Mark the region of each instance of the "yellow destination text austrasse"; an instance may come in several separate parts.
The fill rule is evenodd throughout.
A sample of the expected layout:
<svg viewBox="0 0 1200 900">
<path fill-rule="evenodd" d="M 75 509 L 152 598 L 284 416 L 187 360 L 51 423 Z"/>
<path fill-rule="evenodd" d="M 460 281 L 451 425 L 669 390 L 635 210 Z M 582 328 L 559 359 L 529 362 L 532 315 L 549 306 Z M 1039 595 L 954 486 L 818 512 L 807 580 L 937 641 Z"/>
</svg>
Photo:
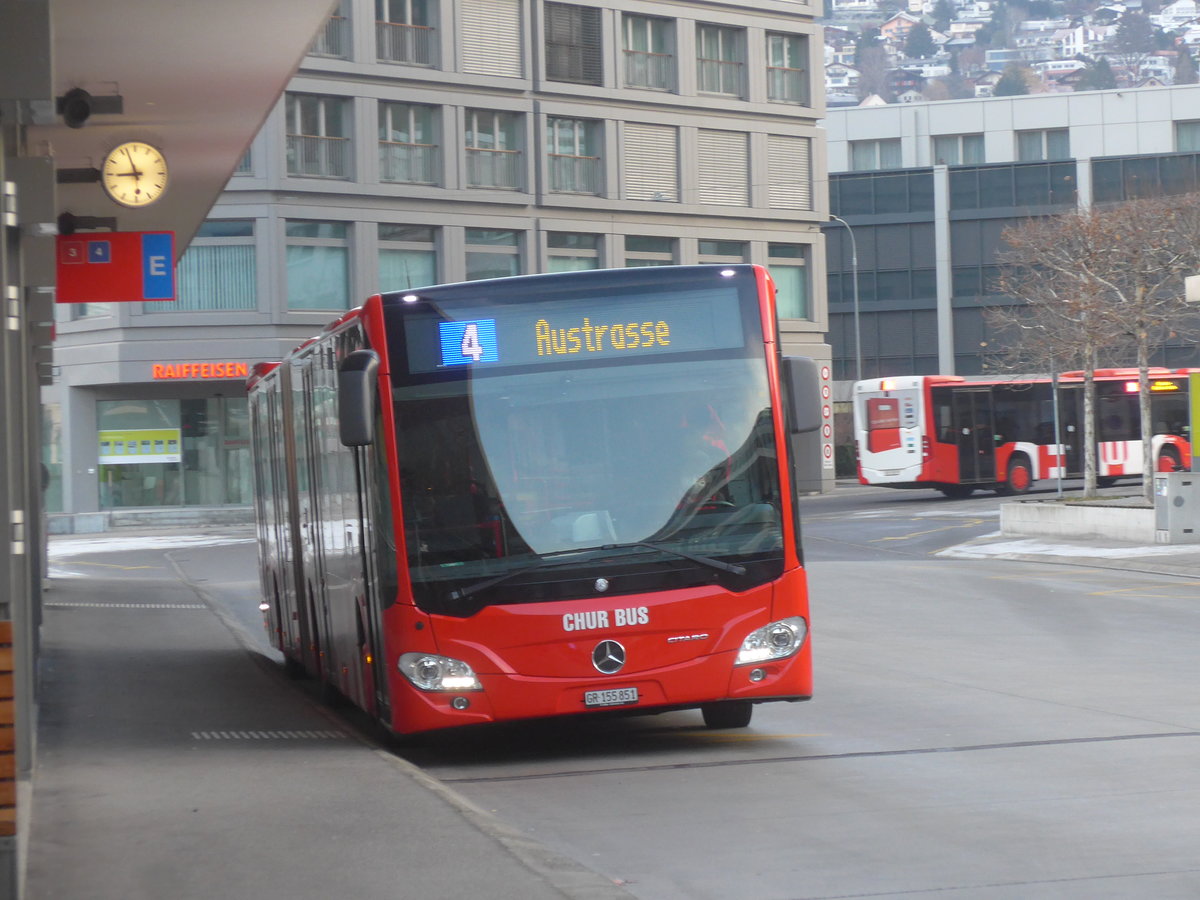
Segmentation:
<svg viewBox="0 0 1200 900">
<path fill-rule="evenodd" d="M 670 346 L 670 327 L 666 321 L 592 324 L 588 317 L 584 317 L 580 326 L 553 328 L 547 320 L 541 318 L 534 324 L 538 356 L 614 351 L 645 350 Z"/>
</svg>

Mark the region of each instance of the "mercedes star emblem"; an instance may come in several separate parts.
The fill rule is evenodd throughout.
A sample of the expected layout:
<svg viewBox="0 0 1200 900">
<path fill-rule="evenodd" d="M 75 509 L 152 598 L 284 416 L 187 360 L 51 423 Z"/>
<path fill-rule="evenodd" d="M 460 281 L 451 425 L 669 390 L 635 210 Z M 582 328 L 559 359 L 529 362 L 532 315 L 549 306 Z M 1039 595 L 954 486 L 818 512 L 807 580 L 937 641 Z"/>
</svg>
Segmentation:
<svg viewBox="0 0 1200 900">
<path fill-rule="evenodd" d="M 618 642 L 611 640 L 605 640 L 596 645 L 592 653 L 592 662 L 596 669 L 603 674 L 610 675 L 620 671 L 626 661 L 626 652 L 624 647 Z"/>
</svg>

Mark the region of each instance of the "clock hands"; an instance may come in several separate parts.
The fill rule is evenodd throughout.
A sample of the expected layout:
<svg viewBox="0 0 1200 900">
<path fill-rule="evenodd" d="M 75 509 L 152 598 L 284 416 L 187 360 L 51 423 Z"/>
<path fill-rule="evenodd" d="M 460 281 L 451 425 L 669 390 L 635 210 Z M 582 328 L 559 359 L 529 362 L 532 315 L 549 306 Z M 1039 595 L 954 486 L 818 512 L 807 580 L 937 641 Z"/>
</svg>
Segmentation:
<svg viewBox="0 0 1200 900">
<path fill-rule="evenodd" d="M 131 172 L 123 172 L 115 173 L 119 176 L 127 177 L 131 176 L 138 180 L 143 173 L 138 169 L 127 146 L 124 150 L 125 154 L 129 161 L 131 168 Z"/>
</svg>

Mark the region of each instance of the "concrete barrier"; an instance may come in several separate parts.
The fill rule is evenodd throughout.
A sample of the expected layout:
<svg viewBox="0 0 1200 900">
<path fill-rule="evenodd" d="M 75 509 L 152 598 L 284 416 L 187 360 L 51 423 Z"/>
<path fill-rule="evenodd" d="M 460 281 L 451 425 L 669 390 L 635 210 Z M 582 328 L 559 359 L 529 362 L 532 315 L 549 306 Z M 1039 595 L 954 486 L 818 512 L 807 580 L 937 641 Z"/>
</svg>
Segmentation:
<svg viewBox="0 0 1200 900">
<path fill-rule="evenodd" d="M 99 533 L 122 529 L 166 527 L 238 525 L 253 524 L 255 520 L 254 508 L 250 506 L 226 506 L 222 507 L 164 507 L 115 509 L 98 512 L 68 514 L 52 513 L 47 515 L 47 532 L 56 535 Z"/>
<path fill-rule="evenodd" d="M 1157 543 L 1154 510 L 1144 505 L 1119 505 L 1109 501 L 1099 504 L 1035 501 L 1025 501 L 1000 504 L 1001 533 L 1007 536 L 1039 536 L 1069 539 L 1105 538 L 1149 545 Z"/>
</svg>

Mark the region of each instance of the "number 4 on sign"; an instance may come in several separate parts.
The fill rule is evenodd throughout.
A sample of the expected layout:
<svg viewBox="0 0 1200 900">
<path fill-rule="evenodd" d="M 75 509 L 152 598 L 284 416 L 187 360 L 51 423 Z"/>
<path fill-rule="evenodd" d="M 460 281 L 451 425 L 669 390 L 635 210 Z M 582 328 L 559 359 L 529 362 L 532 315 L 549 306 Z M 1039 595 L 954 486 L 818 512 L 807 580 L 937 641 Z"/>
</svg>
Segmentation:
<svg viewBox="0 0 1200 900">
<path fill-rule="evenodd" d="M 461 352 L 464 357 L 471 357 L 475 362 L 479 362 L 480 358 L 484 355 L 485 351 L 479 337 L 479 328 L 477 323 L 470 323 L 466 325 L 461 346 Z"/>
</svg>

